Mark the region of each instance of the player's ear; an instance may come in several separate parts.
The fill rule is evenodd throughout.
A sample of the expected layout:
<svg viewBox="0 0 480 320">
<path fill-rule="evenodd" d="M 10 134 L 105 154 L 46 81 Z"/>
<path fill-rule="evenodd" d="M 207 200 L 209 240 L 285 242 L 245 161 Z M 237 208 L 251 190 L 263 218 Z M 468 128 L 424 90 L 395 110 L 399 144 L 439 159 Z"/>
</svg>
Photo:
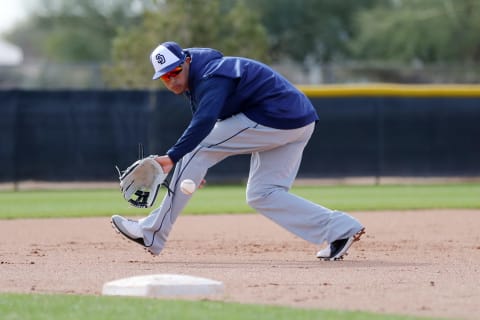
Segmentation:
<svg viewBox="0 0 480 320">
<path fill-rule="evenodd" d="M 184 64 L 184 68 L 186 65 L 186 68 L 185 68 L 187 71 L 188 73 L 191 62 L 191 57 L 187 57 L 185 60 Z"/>
</svg>

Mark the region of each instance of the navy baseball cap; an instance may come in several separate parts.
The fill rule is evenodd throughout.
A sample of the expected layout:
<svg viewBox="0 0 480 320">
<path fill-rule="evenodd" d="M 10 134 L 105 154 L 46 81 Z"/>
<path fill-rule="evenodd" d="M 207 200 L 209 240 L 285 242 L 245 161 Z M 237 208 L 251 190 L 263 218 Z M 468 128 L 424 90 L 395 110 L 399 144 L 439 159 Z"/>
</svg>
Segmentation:
<svg viewBox="0 0 480 320">
<path fill-rule="evenodd" d="M 155 48 L 151 54 L 150 59 L 155 71 L 155 73 L 152 79 L 155 80 L 159 78 L 163 75 L 174 69 L 185 61 L 186 55 L 182 48 L 175 42 L 164 42 Z"/>
</svg>

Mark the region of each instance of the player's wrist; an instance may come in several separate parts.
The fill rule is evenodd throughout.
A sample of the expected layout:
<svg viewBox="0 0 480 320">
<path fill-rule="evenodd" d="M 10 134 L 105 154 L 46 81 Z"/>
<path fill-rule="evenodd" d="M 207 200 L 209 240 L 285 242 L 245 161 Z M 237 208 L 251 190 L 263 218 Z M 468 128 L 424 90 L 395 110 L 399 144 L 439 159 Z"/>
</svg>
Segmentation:
<svg viewBox="0 0 480 320">
<path fill-rule="evenodd" d="M 162 155 L 164 156 L 158 156 L 154 158 L 156 162 L 160 164 L 160 165 L 164 171 L 166 173 L 170 172 L 174 165 L 174 163 L 171 158 L 167 155 Z"/>
</svg>

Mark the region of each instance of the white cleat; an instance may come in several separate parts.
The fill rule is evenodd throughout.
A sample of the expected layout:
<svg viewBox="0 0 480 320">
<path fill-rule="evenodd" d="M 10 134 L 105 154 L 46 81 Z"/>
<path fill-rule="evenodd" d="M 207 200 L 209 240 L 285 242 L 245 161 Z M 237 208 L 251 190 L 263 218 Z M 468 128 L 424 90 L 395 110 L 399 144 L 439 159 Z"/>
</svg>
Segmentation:
<svg viewBox="0 0 480 320">
<path fill-rule="evenodd" d="M 142 231 L 137 221 L 131 220 L 118 215 L 111 216 L 111 221 L 112 225 L 117 232 L 121 234 L 128 239 L 137 243 L 145 247 Z"/>
</svg>

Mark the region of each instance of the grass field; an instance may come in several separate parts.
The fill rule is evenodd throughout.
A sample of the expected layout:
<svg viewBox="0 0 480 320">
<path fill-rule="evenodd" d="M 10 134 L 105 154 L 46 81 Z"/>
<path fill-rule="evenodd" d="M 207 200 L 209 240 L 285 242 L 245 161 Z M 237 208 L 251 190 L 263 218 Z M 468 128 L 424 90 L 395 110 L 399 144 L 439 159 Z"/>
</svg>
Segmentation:
<svg viewBox="0 0 480 320">
<path fill-rule="evenodd" d="M 26 319 L 31 320 L 77 320 L 81 319 L 96 320 L 131 320 L 135 319 L 150 320 L 159 319 L 166 320 L 170 319 L 179 320 L 259 320 L 308 320 L 312 319 L 331 320 L 413 320 L 426 318 L 385 315 L 361 312 L 326 311 L 290 308 L 274 306 L 248 305 L 208 301 L 170 301 L 166 300 L 113 297 L 42 295 L 0 294 L 0 316 L 2 320 Z"/>
<path fill-rule="evenodd" d="M 243 319 L 314 319 L 356 320 L 421 319 L 416 317 L 394 316 L 356 312 L 310 310 L 281 307 L 203 301 L 195 302 L 155 300 L 111 297 L 56 295 L 0 294 L 0 319 L 50 319 L 55 320 L 78 319 L 104 320 L 109 319 Z M 335 186 L 295 187 L 292 192 L 328 207 L 348 211 L 400 210 L 446 208 L 457 208 L 480 209 L 480 184 L 448 184 L 444 185 L 398 185 L 376 186 Z M 0 202 L 2 206 L 0 213 L 0 219 L 109 216 L 114 213 L 146 216 L 150 210 L 132 208 L 123 200 L 118 190 L 104 190 L 66 190 L 4 191 L 0 192 Z M 248 213 L 253 211 L 245 203 L 245 186 L 209 186 L 198 192 L 185 210 L 186 214 Z"/>
<path fill-rule="evenodd" d="M 313 186 L 295 187 L 292 192 L 329 208 L 347 211 L 400 210 L 450 208 L 461 208 L 480 209 L 480 184 L 444 184 L 442 185 L 409 185 L 361 186 Z M 41 190 L 16 192 L 12 191 L 0 191 L 0 202 L 2 206 L 0 213 L 0 219 L 25 218 L 109 216 L 115 213 L 130 215 L 147 215 L 151 209 L 137 209 L 130 206 L 123 199 L 118 189 L 103 189 L 99 190 Z M 245 186 L 209 186 L 197 191 L 185 210 L 185 214 L 249 213 L 254 211 L 245 203 Z M 160 204 L 161 196 L 158 197 L 156 205 Z"/>
</svg>

